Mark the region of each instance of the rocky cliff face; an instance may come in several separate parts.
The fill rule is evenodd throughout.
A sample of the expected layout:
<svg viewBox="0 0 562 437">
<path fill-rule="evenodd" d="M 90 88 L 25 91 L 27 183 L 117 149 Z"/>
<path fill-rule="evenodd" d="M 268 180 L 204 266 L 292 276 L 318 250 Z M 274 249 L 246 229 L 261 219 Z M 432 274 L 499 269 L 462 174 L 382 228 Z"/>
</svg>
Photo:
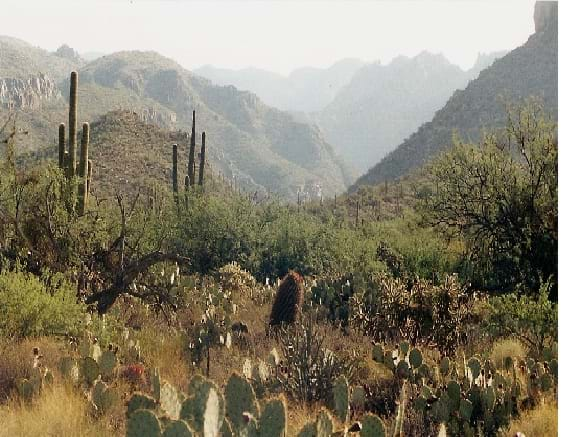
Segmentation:
<svg viewBox="0 0 562 437">
<path fill-rule="evenodd" d="M 557 1 L 538 1 L 535 3 L 534 18 L 535 28 L 535 32 L 539 32 L 542 31 L 551 25 L 557 25 L 558 12 L 557 11 Z"/>
<path fill-rule="evenodd" d="M 59 97 L 60 93 L 54 81 L 44 74 L 40 73 L 37 75 L 31 76 L 26 79 L 10 78 L 0 78 L 0 103 L 5 107 L 9 109 L 38 109 L 43 101 Z"/>
</svg>

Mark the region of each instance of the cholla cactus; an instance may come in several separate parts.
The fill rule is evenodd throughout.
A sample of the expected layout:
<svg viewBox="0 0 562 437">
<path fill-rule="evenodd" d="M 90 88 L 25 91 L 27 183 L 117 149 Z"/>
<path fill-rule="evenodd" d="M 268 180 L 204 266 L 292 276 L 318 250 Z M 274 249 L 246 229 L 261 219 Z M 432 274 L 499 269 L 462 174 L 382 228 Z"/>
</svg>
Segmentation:
<svg viewBox="0 0 562 437">
<path fill-rule="evenodd" d="M 281 283 L 276 294 L 270 317 L 270 326 L 278 326 L 284 323 L 291 324 L 298 320 L 301 311 L 304 297 L 303 277 L 294 271 L 290 271 L 285 277 Z"/>
</svg>

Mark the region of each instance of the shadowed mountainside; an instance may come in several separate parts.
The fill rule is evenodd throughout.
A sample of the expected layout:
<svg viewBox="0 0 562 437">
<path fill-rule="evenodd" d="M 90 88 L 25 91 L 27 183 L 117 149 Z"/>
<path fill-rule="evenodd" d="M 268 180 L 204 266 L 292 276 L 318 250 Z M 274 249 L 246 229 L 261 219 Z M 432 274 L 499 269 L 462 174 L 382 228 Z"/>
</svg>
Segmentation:
<svg viewBox="0 0 562 437">
<path fill-rule="evenodd" d="M 558 58 L 557 33 L 558 23 L 556 2 L 538 2 L 535 8 L 539 13 L 535 12 L 536 31 L 524 45 L 515 49 L 496 61 L 484 71 L 463 90 L 456 91 L 443 108 L 438 111 L 430 122 L 424 124 L 392 152 L 360 178 L 349 190 L 354 192 L 360 185 L 373 185 L 388 180 L 396 179 L 425 164 L 440 152 L 449 148 L 452 143 L 452 136 L 455 132 L 459 139 L 465 141 L 476 141 L 481 138 L 483 129 L 491 129 L 502 126 L 506 117 L 505 105 L 515 103 L 532 96 L 539 98 L 543 103 L 547 112 L 556 120 L 558 97 L 557 81 L 558 75 L 557 64 Z M 555 12 L 542 11 L 543 7 Z M 541 19 L 537 23 L 537 16 Z"/>
</svg>

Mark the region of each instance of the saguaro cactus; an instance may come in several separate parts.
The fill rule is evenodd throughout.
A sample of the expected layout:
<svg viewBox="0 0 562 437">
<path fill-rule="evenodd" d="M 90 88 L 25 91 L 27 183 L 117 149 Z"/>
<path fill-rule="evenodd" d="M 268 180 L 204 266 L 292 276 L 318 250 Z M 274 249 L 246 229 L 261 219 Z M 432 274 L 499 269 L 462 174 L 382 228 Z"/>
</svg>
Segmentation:
<svg viewBox="0 0 562 437">
<path fill-rule="evenodd" d="M 176 193 L 178 192 L 178 146 L 177 144 L 173 144 L 172 169 L 172 178 L 173 192 Z"/>
<path fill-rule="evenodd" d="M 205 153 L 206 133 L 202 131 L 202 141 L 200 158 L 199 175 L 199 185 L 203 187 L 204 177 L 205 155 Z"/>
<path fill-rule="evenodd" d="M 74 177 L 76 170 L 76 157 L 77 123 L 77 85 L 78 79 L 76 71 L 71 72 L 70 83 L 69 106 L 69 126 L 68 149 L 69 154 L 68 173 L 69 177 Z"/>
<path fill-rule="evenodd" d="M 88 198 L 90 196 L 92 179 L 93 169 L 93 164 L 91 160 L 89 159 L 88 158 L 87 177 L 87 194 Z"/>
<path fill-rule="evenodd" d="M 195 179 L 195 111 L 193 111 L 192 120 L 192 129 L 190 141 L 190 146 L 188 162 L 188 172 L 189 182 L 190 186 L 194 185 Z"/>
<path fill-rule="evenodd" d="M 65 156 L 66 139 L 65 136 L 65 125 L 64 123 L 60 123 L 59 128 L 59 132 L 58 136 L 59 140 L 58 147 L 59 145 L 58 150 L 59 168 L 63 169 L 65 164 L 64 162 Z"/>
<path fill-rule="evenodd" d="M 87 208 L 88 198 L 88 179 L 89 171 L 88 167 L 89 159 L 88 161 L 89 138 L 89 124 L 84 122 L 82 130 L 82 137 L 81 146 L 80 163 L 78 171 L 78 176 L 82 179 L 79 186 L 78 203 L 78 213 L 82 216 Z"/>
</svg>

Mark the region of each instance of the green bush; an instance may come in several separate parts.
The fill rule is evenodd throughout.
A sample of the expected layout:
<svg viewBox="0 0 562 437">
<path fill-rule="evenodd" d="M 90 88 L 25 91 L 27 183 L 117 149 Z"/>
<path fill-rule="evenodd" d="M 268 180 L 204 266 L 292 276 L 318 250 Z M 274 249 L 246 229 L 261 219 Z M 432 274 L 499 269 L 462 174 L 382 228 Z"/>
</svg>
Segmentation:
<svg viewBox="0 0 562 437">
<path fill-rule="evenodd" d="M 493 337 L 515 337 L 524 341 L 535 355 L 539 356 L 544 348 L 552 346 L 557 338 L 557 305 L 549 300 L 549 293 L 553 283 L 548 282 L 541 284 L 537 297 L 532 297 L 513 293 L 498 297 L 489 298 L 488 313 L 485 318 L 485 330 Z"/>
<path fill-rule="evenodd" d="M 69 284 L 56 278 L 51 278 L 52 290 L 39 278 L 31 274 L 18 271 L 0 272 L 0 336 L 21 338 L 25 337 L 68 333 L 75 333 L 81 320 L 84 316 L 84 306 L 77 302 L 75 294 Z"/>
</svg>

